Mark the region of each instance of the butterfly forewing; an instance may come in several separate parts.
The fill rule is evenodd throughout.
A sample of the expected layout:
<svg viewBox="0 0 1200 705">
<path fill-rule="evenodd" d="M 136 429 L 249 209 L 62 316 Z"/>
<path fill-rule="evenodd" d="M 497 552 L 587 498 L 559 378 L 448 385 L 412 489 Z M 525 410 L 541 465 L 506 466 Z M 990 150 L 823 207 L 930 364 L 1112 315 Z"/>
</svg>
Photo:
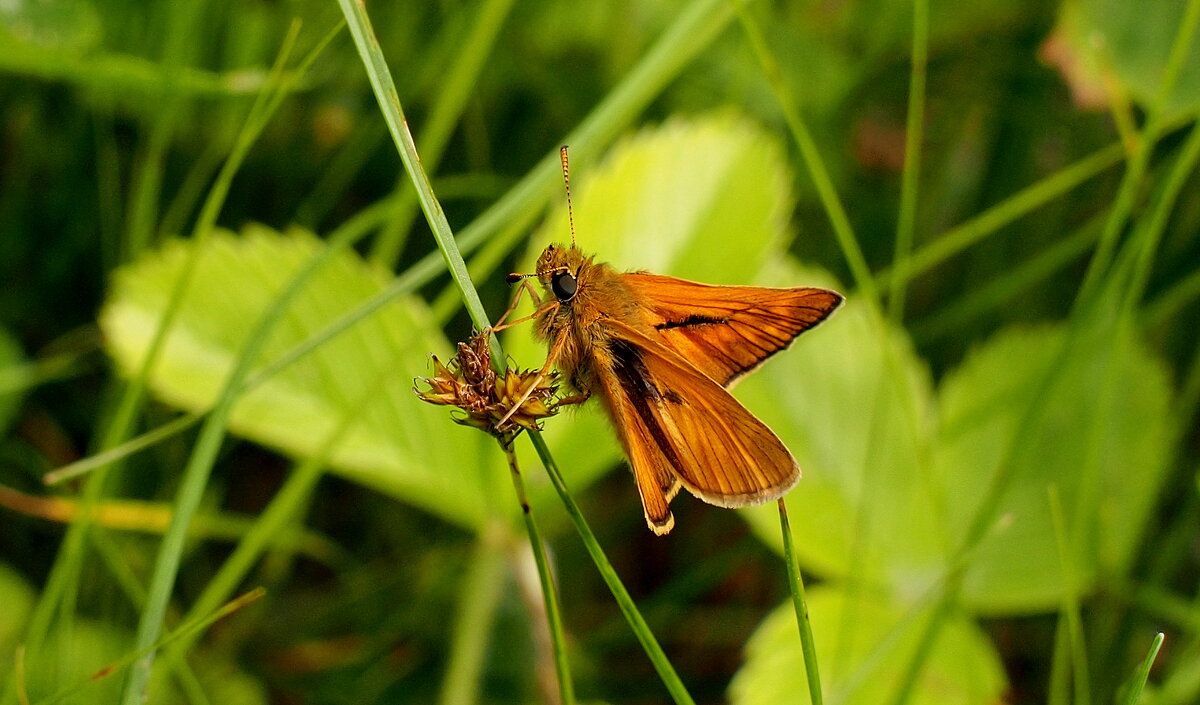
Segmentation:
<svg viewBox="0 0 1200 705">
<path fill-rule="evenodd" d="M 622 274 L 622 281 L 635 292 L 643 303 L 644 324 L 657 332 L 654 338 L 724 387 L 786 346 L 799 334 L 824 320 L 842 301 L 841 295 L 825 289 L 805 287 L 785 288 L 709 285 L 666 276 L 643 273 Z"/>
</svg>

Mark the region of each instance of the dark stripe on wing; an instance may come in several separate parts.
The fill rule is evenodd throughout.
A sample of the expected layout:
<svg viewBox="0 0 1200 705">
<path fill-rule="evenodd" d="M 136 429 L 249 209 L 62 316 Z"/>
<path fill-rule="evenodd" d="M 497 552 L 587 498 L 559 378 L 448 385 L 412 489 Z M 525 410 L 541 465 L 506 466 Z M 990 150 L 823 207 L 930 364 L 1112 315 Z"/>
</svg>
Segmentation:
<svg viewBox="0 0 1200 705">
<path fill-rule="evenodd" d="M 723 324 L 728 322 L 728 318 L 719 318 L 697 314 L 693 314 L 683 319 L 674 321 L 670 320 L 654 325 L 656 330 L 666 330 L 683 327 L 712 324 Z"/>
<path fill-rule="evenodd" d="M 614 360 L 614 372 L 637 414 L 670 464 L 677 469 L 683 467 L 675 449 L 651 408 L 651 404 L 664 402 L 680 404 L 684 401 L 673 391 L 662 392 L 652 383 L 639 349 L 627 341 L 618 338 L 609 342 L 609 350 Z"/>
</svg>

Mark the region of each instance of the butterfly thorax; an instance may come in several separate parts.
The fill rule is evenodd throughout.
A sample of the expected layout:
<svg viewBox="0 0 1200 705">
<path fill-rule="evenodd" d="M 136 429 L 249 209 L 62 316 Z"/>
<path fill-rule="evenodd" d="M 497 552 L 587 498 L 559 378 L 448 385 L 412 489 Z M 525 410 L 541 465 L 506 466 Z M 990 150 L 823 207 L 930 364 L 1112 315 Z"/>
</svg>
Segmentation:
<svg viewBox="0 0 1200 705">
<path fill-rule="evenodd" d="M 538 278 L 546 291 L 540 305 L 559 304 L 547 308 L 538 318 L 535 324 L 536 336 L 552 345 L 567 328 L 571 329 L 557 358 L 557 368 L 563 372 L 567 382 L 578 392 L 590 393 L 593 389 L 597 356 L 607 356 L 609 331 L 601 322 L 606 318 L 630 321 L 637 321 L 640 298 L 622 281 L 622 275 L 609 265 L 596 262 L 573 246 L 549 245 L 542 254 L 537 265 Z"/>
</svg>

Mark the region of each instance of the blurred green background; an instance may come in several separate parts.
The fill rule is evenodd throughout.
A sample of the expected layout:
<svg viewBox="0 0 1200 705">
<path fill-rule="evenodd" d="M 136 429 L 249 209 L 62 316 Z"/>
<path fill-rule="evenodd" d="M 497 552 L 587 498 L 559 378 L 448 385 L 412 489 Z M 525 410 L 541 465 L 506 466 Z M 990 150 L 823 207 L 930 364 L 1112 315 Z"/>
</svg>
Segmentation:
<svg viewBox="0 0 1200 705">
<path fill-rule="evenodd" d="M 503 274 L 526 270 L 544 245 L 568 238 L 557 149 L 569 141 L 578 243 L 603 262 L 717 283 L 832 286 L 848 295 L 844 308 L 738 386 L 735 394 L 784 438 L 805 471 L 787 503 L 808 595 L 827 703 L 1123 703 L 1157 632 L 1167 635 L 1138 703 L 1200 702 L 1200 507 L 1197 468 L 1200 338 L 1199 2 L 726 2 L 722 0 L 590 3 L 446 1 L 365 4 L 425 168 L 493 319 L 510 296 Z M 14 0 L 0 7 L 0 702 L 130 702 L 130 663 L 164 634 L 149 682 L 150 703 L 552 703 L 558 694 L 537 579 L 504 457 L 494 442 L 416 399 L 410 388 L 472 328 L 405 172 L 338 2 Z M 599 540 L 697 703 L 808 702 L 774 507 L 728 512 L 681 495 L 671 536 L 652 536 L 611 433 L 595 405 L 548 420 L 545 438 Z M 524 438 L 517 451 L 561 594 L 569 661 L 580 703 L 660 703 L 669 696 L 600 578 Z M 538 368 L 545 354 L 522 327 L 503 337 L 514 365 Z M 268 593 L 210 626 L 181 631 L 257 585 Z M 148 438 L 110 463 L 97 453 Z M 913 69 L 914 35 L 929 57 Z"/>
</svg>

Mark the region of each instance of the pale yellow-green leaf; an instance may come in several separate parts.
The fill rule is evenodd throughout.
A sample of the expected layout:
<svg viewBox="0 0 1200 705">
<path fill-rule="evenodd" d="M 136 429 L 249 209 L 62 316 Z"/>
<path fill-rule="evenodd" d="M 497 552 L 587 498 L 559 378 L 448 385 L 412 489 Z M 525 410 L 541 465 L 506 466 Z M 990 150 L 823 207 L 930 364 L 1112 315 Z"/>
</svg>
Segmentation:
<svg viewBox="0 0 1200 705">
<path fill-rule="evenodd" d="M 452 351 L 419 299 L 405 296 L 320 347 L 239 400 L 230 418 L 231 431 L 296 457 L 316 453 L 348 414 L 354 420 L 329 458 L 334 471 L 465 526 L 478 526 L 490 510 L 489 485 L 496 473 L 493 444 L 485 435 L 451 424 L 449 410 L 420 402 L 412 393 L 413 377 L 430 374 L 430 352 L 447 357 Z M 211 406 L 259 317 L 300 269 L 325 246 L 310 233 L 294 230 L 283 235 L 263 227 L 249 227 L 239 236 L 222 230 L 208 240 L 182 308 L 150 380 L 153 392 L 166 402 L 190 411 Z M 194 241 L 175 241 L 118 272 L 100 319 L 109 351 L 125 375 L 137 370 Z M 263 367 L 384 288 L 389 276 L 368 266 L 351 251 L 338 254 L 301 293 L 273 333 L 254 369 Z"/>
<path fill-rule="evenodd" d="M 808 591 L 808 602 L 825 702 L 831 705 L 881 705 L 892 702 L 903 671 L 916 648 L 920 630 L 911 627 L 923 625 L 929 618 L 928 609 L 914 613 L 863 593 L 852 598 L 840 589 L 822 586 Z M 907 702 L 913 705 L 991 705 L 1000 701 L 1007 683 L 1000 660 L 989 640 L 967 616 L 956 612 L 947 619 Z M 776 609 L 758 628 L 746 646 L 746 661 L 731 683 L 729 694 L 732 705 L 760 705 L 811 702 L 793 607 L 788 603 Z"/>
</svg>

